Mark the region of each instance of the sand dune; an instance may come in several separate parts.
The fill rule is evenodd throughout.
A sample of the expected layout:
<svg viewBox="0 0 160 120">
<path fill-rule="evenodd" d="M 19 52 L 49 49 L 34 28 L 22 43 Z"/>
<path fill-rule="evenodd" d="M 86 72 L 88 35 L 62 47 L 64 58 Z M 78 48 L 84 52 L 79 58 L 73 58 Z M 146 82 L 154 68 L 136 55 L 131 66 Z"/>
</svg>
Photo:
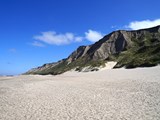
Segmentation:
<svg viewBox="0 0 160 120">
<path fill-rule="evenodd" d="M 106 70 L 95 72 L 86 73 L 68 72 L 58 76 L 43 76 L 35 75 L 8 77 L 0 77 L 0 120 L 160 120 L 160 67 L 146 68 L 141 68 L 129 70 L 124 69 Z"/>
</svg>

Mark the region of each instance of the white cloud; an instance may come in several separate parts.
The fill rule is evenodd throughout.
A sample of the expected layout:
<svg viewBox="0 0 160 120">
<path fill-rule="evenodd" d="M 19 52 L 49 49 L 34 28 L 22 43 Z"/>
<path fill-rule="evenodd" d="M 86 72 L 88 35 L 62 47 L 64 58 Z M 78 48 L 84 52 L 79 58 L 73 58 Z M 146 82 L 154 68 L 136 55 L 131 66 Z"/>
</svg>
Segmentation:
<svg viewBox="0 0 160 120">
<path fill-rule="evenodd" d="M 45 47 L 45 45 L 37 41 L 33 41 L 35 42 L 31 43 L 31 45 L 39 47 Z"/>
<path fill-rule="evenodd" d="M 95 31 L 94 31 L 90 29 L 90 30 L 87 31 L 89 32 L 85 32 L 85 38 L 90 41 L 93 42 L 95 42 L 101 39 L 102 37 L 103 39 L 103 34 L 99 32 Z"/>
<path fill-rule="evenodd" d="M 80 42 L 85 38 L 81 37 L 76 37 L 75 40 L 76 42 Z"/>
<path fill-rule="evenodd" d="M 128 28 L 134 30 L 140 29 L 153 27 L 159 25 L 160 25 L 160 19 L 155 19 L 157 20 L 150 20 L 136 21 L 130 22 L 129 25 L 125 26 L 125 28 Z"/>
<path fill-rule="evenodd" d="M 103 39 L 103 34 L 99 32 L 89 29 L 88 31 L 84 33 L 84 36 L 78 36 L 72 33 L 66 32 L 68 33 L 62 34 L 58 34 L 54 31 L 51 31 L 43 32 L 39 35 L 37 35 L 33 37 L 36 41 L 35 40 L 32 44 L 33 46 L 44 47 L 44 44 L 43 43 L 45 43 L 52 45 L 65 45 L 76 42 L 80 42 L 84 40 L 85 39 L 92 42 L 95 42 L 101 39 L 102 37 Z M 42 43 L 40 42 L 44 42 Z"/>
<path fill-rule="evenodd" d="M 76 36 L 72 33 L 58 34 L 54 31 L 50 31 L 46 32 L 42 32 L 41 35 L 34 36 L 34 39 L 37 40 L 41 41 L 48 44 L 57 45 L 62 45 L 69 44 L 73 42 L 79 42 L 83 40 L 83 38 L 78 36 Z"/>
</svg>

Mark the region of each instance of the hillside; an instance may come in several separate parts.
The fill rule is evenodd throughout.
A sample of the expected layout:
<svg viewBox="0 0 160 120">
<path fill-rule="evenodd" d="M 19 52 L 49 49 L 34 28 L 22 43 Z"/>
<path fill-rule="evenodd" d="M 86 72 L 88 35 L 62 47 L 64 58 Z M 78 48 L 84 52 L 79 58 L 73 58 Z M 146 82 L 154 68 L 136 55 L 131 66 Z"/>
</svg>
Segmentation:
<svg viewBox="0 0 160 120">
<path fill-rule="evenodd" d="M 40 74 L 44 75 L 48 74 L 52 74 L 54 75 L 63 73 L 69 70 L 74 69 L 78 71 L 80 71 L 85 67 L 89 66 L 89 67 L 91 71 L 98 70 L 97 67 L 101 66 L 105 66 L 106 61 L 116 61 L 117 63 L 114 68 L 118 68 L 123 67 L 127 68 L 144 67 L 154 66 L 160 63 L 160 26 L 156 26 L 156 27 L 151 28 L 132 31 L 121 30 L 115 31 L 105 36 L 97 42 L 91 45 L 87 46 L 81 46 L 76 50 L 67 58 L 59 61 L 55 63 L 44 64 L 43 66 L 36 68 L 32 69 L 24 74 Z"/>
</svg>

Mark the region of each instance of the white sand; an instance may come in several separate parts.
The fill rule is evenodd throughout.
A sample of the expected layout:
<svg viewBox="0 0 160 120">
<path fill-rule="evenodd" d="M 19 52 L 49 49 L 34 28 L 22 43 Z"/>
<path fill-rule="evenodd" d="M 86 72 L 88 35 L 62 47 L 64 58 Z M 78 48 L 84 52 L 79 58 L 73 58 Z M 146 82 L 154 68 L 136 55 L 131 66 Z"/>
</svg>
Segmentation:
<svg viewBox="0 0 160 120">
<path fill-rule="evenodd" d="M 109 62 L 108 62 L 104 65 L 106 66 L 100 69 L 101 70 L 112 69 L 117 63 L 118 62 L 111 61 Z"/>
<path fill-rule="evenodd" d="M 68 72 L 58 76 L 28 76 L 6 77 L 0 77 L 0 120 L 160 120 L 160 67 L 147 68 L 143 68 L 128 70 L 123 69 L 109 70 L 97 71 L 99 72 L 86 73 Z"/>
</svg>

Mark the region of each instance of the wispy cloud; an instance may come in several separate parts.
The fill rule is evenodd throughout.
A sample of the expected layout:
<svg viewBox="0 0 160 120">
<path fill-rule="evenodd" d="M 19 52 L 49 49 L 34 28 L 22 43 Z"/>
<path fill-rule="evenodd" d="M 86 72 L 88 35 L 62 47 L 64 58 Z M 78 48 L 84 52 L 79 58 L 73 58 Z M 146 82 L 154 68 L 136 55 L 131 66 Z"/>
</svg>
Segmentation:
<svg viewBox="0 0 160 120">
<path fill-rule="evenodd" d="M 100 32 L 89 29 L 87 32 L 85 32 L 83 36 L 78 36 L 72 33 L 66 32 L 68 33 L 63 34 L 59 34 L 54 31 L 51 31 L 43 32 L 39 35 L 35 35 L 33 38 L 37 41 L 34 41 L 32 44 L 33 46 L 44 47 L 44 44 L 42 44 L 44 43 L 48 44 L 53 45 L 65 45 L 77 42 L 83 42 L 81 41 L 86 40 L 91 42 L 95 42 L 101 39 L 102 37 L 103 39 L 103 34 Z M 40 43 L 42 42 L 43 42 L 43 43 Z"/>
<path fill-rule="evenodd" d="M 134 30 L 146 28 L 153 27 L 159 25 L 160 25 L 160 19 L 155 19 L 157 20 L 149 20 L 137 21 L 133 21 L 129 23 L 129 24 L 125 26 L 125 28 Z"/>
<path fill-rule="evenodd" d="M 15 48 L 11 48 L 10 50 L 9 48 L 9 52 L 14 53 L 18 52 L 17 51 Z"/>
<path fill-rule="evenodd" d="M 83 40 L 83 38 L 79 36 L 76 36 L 72 33 L 59 34 L 54 31 L 48 31 L 46 32 L 42 32 L 41 35 L 37 35 L 33 37 L 35 38 L 33 39 L 41 41 L 48 44 L 55 45 L 64 45 L 69 44 L 73 42 L 79 42 Z"/>
<path fill-rule="evenodd" d="M 102 37 L 103 39 L 103 34 L 100 32 L 99 32 L 89 29 L 88 32 L 85 32 L 85 38 L 90 41 L 93 42 L 95 42 L 101 39 Z"/>
<path fill-rule="evenodd" d="M 111 28 L 114 29 L 118 27 L 116 25 L 112 25 Z"/>
<path fill-rule="evenodd" d="M 79 42 L 83 41 L 84 37 L 79 37 L 81 36 L 75 38 L 75 42 Z"/>
<path fill-rule="evenodd" d="M 37 41 L 33 41 L 35 42 L 31 43 L 31 45 L 38 47 L 45 47 L 45 45 Z"/>
</svg>

